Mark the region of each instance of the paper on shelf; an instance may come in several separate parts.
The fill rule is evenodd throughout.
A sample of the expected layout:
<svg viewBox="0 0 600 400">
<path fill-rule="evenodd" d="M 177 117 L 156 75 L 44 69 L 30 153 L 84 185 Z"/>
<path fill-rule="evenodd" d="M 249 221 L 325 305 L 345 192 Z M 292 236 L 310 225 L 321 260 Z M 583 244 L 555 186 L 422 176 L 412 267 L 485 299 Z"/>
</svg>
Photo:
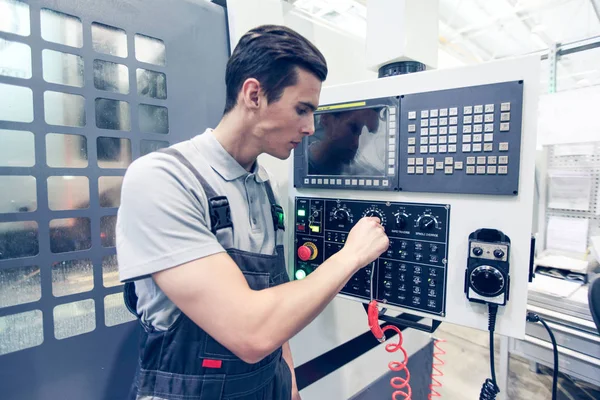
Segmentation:
<svg viewBox="0 0 600 400">
<path fill-rule="evenodd" d="M 528 289 L 541 293 L 549 294 L 550 295 L 565 298 L 570 296 L 578 290 L 582 286 L 582 282 L 574 282 L 537 274 L 536 275 L 532 283 L 529 283 Z"/>
<path fill-rule="evenodd" d="M 589 220 L 585 218 L 571 218 L 552 216 L 548 219 L 546 239 L 546 249 L 558 250 L 562 250 L 575 253 L 585 253 L 587 248 Z"/>
<path fill-rule="evenodd" d="M 594 155 L 594 143 L 577 143 L 575 144 L 565 144 L 555 145 L 554 150 L 554 156 L 563 156 L 586 155 Z"/>
<path fill-rule="evenodd" d="M 548 178 L 548 208 L 573 210 L 584 211 L 589 211 L 590 207 L 590 202 L 592 190 L 592 178 L 590 173 L 584 172 L 577 172 L 561 170 L 549 171 Z"/>
</svg>

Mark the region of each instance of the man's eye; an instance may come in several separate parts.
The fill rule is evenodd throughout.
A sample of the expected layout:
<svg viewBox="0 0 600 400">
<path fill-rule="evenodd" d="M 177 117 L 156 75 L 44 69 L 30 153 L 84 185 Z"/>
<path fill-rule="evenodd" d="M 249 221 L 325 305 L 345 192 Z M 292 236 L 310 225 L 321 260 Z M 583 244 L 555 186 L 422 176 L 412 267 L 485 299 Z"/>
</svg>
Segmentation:
<svg viewBox="0 0 600 400">
<path fill-rule="evenodd" d="M 298 115 L 304 115 L 308 113 L 308 109 L 304 108 L 298 108 L 297 111 Z"/>
</svg>

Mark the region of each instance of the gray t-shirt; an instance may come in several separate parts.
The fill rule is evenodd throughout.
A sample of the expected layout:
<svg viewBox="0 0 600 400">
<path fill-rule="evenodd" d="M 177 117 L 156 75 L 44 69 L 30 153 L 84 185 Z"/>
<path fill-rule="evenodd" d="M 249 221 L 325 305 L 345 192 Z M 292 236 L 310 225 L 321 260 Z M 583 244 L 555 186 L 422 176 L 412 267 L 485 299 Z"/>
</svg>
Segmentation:
<svg viewBox="0 0 600 400">
<path fill-rule="evenodd" d="M 282 243 L 282 236 L 276 238 L 265 183 L 270 178 L 258 161 L 251 172 L 246 171 L 218 142 L 211 129 L 192 139 L 172 146 L 183 154 L 213 188 L 217 194 L 226 196 L 230 202 L 232 221 L 235 229 L 228 228 L 218 231 L 216 237 L 210 230 L 210 219 L 207 214 L 208 201 L 201 185 L 190 170 L 172 156 L 158 152 L 149 154 L 134 161 L 128 169 L 124 179 L 116 229 L 116 240 L 120 279 L 124 281 L 135 280 L 136 293 L 138 297 L 138 309 L 143 321 L 160 330 L 166 330 L 180 316 L 180 311 L 167 297 L 151 278 L 151 274 L 233 248 L 256 253 L 274 254 L 276 243 Z"/>
</svg>

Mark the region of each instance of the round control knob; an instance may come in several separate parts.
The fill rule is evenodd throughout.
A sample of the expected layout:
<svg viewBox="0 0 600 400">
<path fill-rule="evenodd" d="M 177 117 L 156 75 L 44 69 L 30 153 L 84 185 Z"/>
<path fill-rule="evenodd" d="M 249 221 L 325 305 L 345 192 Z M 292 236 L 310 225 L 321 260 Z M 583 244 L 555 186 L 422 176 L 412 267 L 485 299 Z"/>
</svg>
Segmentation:
<svg viewBox="0 0 600 400">
<path fill-rule="evenodd" d="M 406 228 L 408 220 L 408 215 L 399 212 L 395 214 L 395 224 L 396 228 L 400 230 L 404 230 Z"/>
<path fill-rule="evenodd" d="M 473 247 L 473 253 L 474 255 L 479 257 L 480 256 L 483 254 L 483 249 L 479 247 L 475 247 L 474 249 Z"/>
<path fill-rule="evenodd" d="M 504 251 L 500 249 L 495 249 L 493 253 L 496 258 L 503 258 L 505 253 L 504 252 Z"/>
<path fill-rule="evenodd" d="M 383 222 L 383 217 L 379 211 L 375 210 L 370 210 L 365 213 L 366 218 L 367 217 L 376 217 L 381 221 L 379 222 Z"/>
<path fill-rule="evenodd" d="M 435 218 L 427 215 L 422 217 L 419 220 L 419 228 L 423 231 L 429 231 L 433 230 L 436 226 L 437 224 Z"/>
<path fill-rule="evenodd" d="M 317 256 L 318 252 L 317 248 L 315 244 L 311 242 L 307 242 L 298 248 L 297 253 L 298 257 L 300 260 L 305 261 L 314 260 Z"/>
<path fill-rule="evenodd" d="M 490 266 L 484 265 L 475 268 L 470 275 L 470 284 L 474 291 L 480 295 L 487 297 L 493 297 L 499 295 L 504 288 L 505 284 L 504 278 L 499 270 Z"/>
<path fill-rule="evenodd" d="M 334 211 L 333 218 L 341 222 L 345 222 L 348 221 L 350 216 L 348 211 L 345 209 L 341 208 Z"/>
</svg>

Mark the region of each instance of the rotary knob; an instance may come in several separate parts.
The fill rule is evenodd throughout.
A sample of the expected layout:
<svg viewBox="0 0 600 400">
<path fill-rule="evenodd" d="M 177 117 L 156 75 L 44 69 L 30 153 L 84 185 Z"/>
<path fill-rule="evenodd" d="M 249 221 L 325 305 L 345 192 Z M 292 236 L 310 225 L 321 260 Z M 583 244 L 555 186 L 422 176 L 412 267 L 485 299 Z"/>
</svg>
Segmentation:
<svg viewBox="0 0 600 400">
<path fill-rule="evenodd" d="M 350 219 L 350 215 L 347 209 L 341 208 L 340 209 L 336 209 L 333 214 L 333 218 L 338 221 L 342 222 L 346 222 Z"/>
<path fill-rule="evenodd" d="M 425 215 L 420 218 L 419 219 L 418 223 L 419 227 L 422 231 L 431 231 L 436 228 L 437 224 L 437 220 L 433 216 L 429 215 Z"/>
<path fill-rule="evenodd" d="M 402 212 L 397 212 L 399 213 L 394 214 L 395 218 L 395 224 L 396 228 L 400 230 L 404 230 L 406 228 L 408 221 L 408 216 L 407 214 Z"/>
<path fill-rule="evenodd" d="M 383 217 L 381 213 L 377 210 L 369 210 L 365 213 L 365 217 L 376 217 L 381 221 L 383 221 Z"/>
<path fill-rule="evenodd" d="M 486 297 L 494 297 L 501 293 L 505 286 L 505 282 L 504 277 L 498 269 L 487 265 L 483 265 L 475 268 L 470 275 L 470 284 L 474 291 L 479 294 Z"/>
</svg>

